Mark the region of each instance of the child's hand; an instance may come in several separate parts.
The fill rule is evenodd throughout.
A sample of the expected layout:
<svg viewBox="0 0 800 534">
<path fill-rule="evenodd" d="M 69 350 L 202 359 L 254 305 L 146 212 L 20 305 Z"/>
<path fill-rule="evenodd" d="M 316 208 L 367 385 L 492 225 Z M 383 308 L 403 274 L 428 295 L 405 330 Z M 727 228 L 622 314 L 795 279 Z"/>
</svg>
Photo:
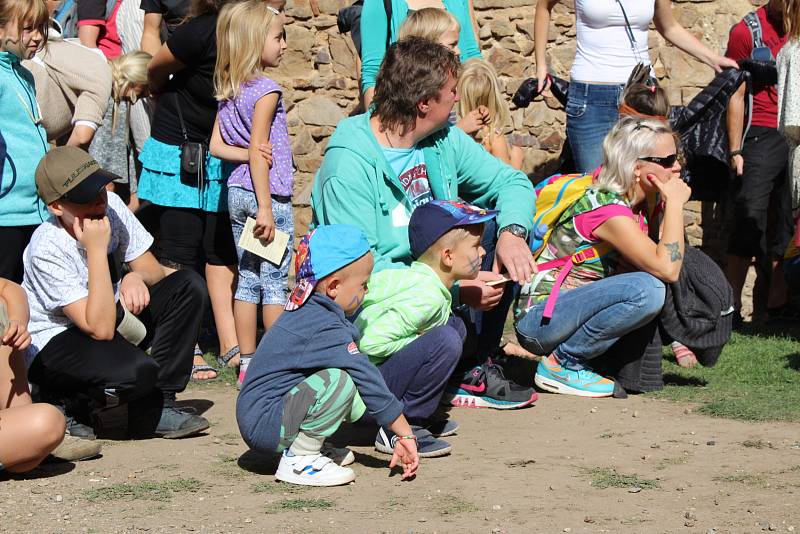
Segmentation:
<svg viewBox="0 0 800 534">
<path fill-rule="evenodd" d="M 399 437 L 396 440 L 390 464 L 390 468 L 394 468 L 397 464 L 402 464 L 403 472 L 401 479 L 409 479 L 415 476 L 419 465 L 419 457 L 417 451 L 417 446 L 416 439 L 403 439 Z"/>
<path fill-rule="evenodd" d="M 263 207 L 259 207 L 256 218 L 256 223 L 254 227 L 254 236 L 269 243 L 273 242 L 275 235 L 275 225 L 273 215 L 271 208 Z"/>
<path fill-rule="evenodd" d="M 120 297 L 124 304 L 126 309 L 135 315 L 139 314 L 150 304 L 150 297 L 149 290 L 139 273 L 134 272 L 130 272 L 122 278 L 120 285 L 119 292 Z"/>
<path fill-rule="evenodd" d="M 471 111 L 464 117 L 458 121 L 457 126 L 462 129 L 466 133 L 471 135 L 477 132 L 487 124 L 488 120 L 488 108 L 485 106 L 479 106 L 479 107 Z"/>
<path fill-rule="evenodd" d="M 26 349 L 30 345 L 31 339 L 30 335 L 25 324 L 13 319 L 9 323 L 8 327 L 2 338 L 2 344 L 4 345 L 11 346 L 13 350 L 22 351 Z"/>
<path fill-rule="evenodd" d="M 80 219 L 76 217 L 73 223 L 73 229 L 76 239 L 88 250 L 92 250 L 97 249 L 105 251 L 110 241 L 111 233 L 109 218 L 105 216 L 101 219 L 92 219 L 88 218 Z"/>
<path fill-rule="evenodd" d="M 263 143 L 258 146 L 258 150 L 260 154 L 266 161 L 267 165 L 271 168 L 273 163 L 272 147 L 272 143 L 266 142 L 268 143 Z"/>
</svg>

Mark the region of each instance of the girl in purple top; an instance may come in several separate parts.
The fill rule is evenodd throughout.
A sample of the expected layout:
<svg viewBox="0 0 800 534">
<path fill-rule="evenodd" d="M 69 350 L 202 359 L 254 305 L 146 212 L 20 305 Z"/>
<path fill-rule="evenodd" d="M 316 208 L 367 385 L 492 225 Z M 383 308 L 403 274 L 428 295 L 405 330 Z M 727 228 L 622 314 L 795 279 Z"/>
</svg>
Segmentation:
<svg viewBox="0 0 800 534">
<path fill-rule="evenodd" d="M 254 236 L 271 243 L 277 229 L 293 236 L 292 202 L 293 170 L 291 149 L 281 89 L 278 84 L 265 76 L 265 69 L 278 66 L 286 46 L 284 38 L 284 17 L 279 11 L 261 0 L 248 1 L 226 4 L 220 13 L 217 28 L 217 59 L 214 81 L 219 105 L 214 138 L 210 149 L 221 153 L 219 139 L 229 146 L 249 148 L 249 162 L 240 164 L 228 178 L 228 203 L 234 239 L 238 243 L 248 218 L 255 218 Z M 243 380 L 249 360 L 255 352 L 258 304 L 262 305 L 264 328 L 269 329 L 283 309 L 288 295 L 288 267 L 291 255 L 291 238 L 280 265 L 276 265 L 237 246 L 239 275 L 233 308 L 236 331 L 240 349 L 239 385 Z M 265 160 L 258 147 L 268 141 L 272 148 L 272 161 Z"/>
</svg>

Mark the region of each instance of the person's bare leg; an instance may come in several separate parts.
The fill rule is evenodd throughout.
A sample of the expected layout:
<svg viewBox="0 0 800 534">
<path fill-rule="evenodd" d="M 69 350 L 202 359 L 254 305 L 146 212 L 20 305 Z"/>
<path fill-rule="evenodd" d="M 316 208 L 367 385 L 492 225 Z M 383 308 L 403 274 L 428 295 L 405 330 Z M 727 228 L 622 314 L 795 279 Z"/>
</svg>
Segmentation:
<svg viewBox="0 0 800 534">
<path fill-rule="evenodd" d="M 739 256 L 728 255 L 725 275 L 732 288 L 734 296 L 734 307 L 737 312 L 740 312 L 742 307 L 742 293 L 751 259 Z"/>
<path fill-rule="evenodd" d="M 785 280 L 783 269 L 783 264 L 782 260 L 772 260 L 770 284 L 767 302 L 767 309 L 776 309 L 780 308 L 786 304 L 788 299 L 788 287 Z"/>
<path fill-rule="evenodd" d="M 252 354 L 256 351 L 257 323 L 257 318 L 258 304 L 238 300 L 234 300 L 233 305 L 233 311 L 236 335 L 238 342 L 241 354 Z"/>
<path fill-rule="evenodd" d="M 238 345 L 233 312 L 233 299 L 236 277 L 236 265 L 227 266 L 207 264 L 205 269 L 207 285 L 219 341 L 221 355 Z M 234 367 L 239 363 L 238 355 L 229 362 L 229 366 Z"/>
<path fill-rule="evenodd" d="M 54 406 L 41 403 L 33 404 L 28 389 L 27 377 L 23 354 L 12 351 L 10 346 L 0 346 L 0 461 L 9 472 L 21 473 L 33 469 L 53 450 L 59 445 L 64 438 L 66 422 L 63 414 Z"/>
<path fill-rule="evenodd" d="M 262 318 L 265 331 L 269 331 L 274 323 L 284 310 L 284 306 L 278 305 L 264 305 L 262 308 Z"/>
</svg>

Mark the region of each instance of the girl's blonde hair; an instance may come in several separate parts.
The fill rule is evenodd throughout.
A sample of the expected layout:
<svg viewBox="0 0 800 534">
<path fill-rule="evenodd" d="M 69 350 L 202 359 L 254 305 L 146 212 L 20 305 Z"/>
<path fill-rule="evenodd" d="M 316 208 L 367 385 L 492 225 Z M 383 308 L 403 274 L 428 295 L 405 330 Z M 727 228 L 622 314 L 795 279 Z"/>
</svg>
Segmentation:
<svg viewBox="0 0 800 534">
<path fill-rule="evenodd" d="M 279 12 L 262 0 L 246 0 L 226 4 L 221 10 L 218 18 L 216 34 L 217 40 L 217 56 L 214 77 L 215 97 L 220 101 L 232 98 L 238 95 L 242 84 L 263 73 L 261 58 L 269 27 Z"/>
<path fill-rule="evenodd" d="M 787 39 L 792 40 L 800 40 L 800 0 L 784 0 L 783 19 L 784 28 L 787 35 Z"/>
<path fill-rule="evenodd" d="M 635 183 L 634 171 L 639 158 L 651 156 L 660 136 L 665 135 L 675 136 L 667 122 L 654 119 L 648 119 L 631 116 L 623 116 L 615 125 L 603 141 L 603 160 L 602 167 L 596 182 L 599 189 L 626 196 L 633 190 Z"/>
<path fill-rule="evenodd" d="M 114 105 L 112 116 L 112 131 L 117 127 L 120 102 L 127 97 L 134 101 L 135 99 L 128 96 L 138 87 L 148 86 L 148 73 L 147 66 L 152 57 L 149 53 L 139 50 L 135 50 L 119 56 L 109 61 L 112 78 L 112 90 L 111 94 Z"/>
<path fill-rule="evenodd" d="M 489 111 L 489 126 L 492 131 L 501 130 L 510 123 L 510 114 L 507 102 L 503 97 L 499 85 L 497 73 L 492 65 L 487 61 L 481 58 L 474 58 L 465 62 L 458 81 L 458 91 L 459 97 L 458 108 L 459 116 L 463 117 L 480 106 L 485 106 Z"/>
<path fill-rule="evenodd" d="M 44 0 L 0 0 L 0 26 L 4 26 L 14 19 L 18 20 L 17 21 L 19 33 L 29 23 L 39 30 L 42 35 L 42 47 L 46 44 L 48 35 L 49 19 L 50 21 L 49 11 Z"/>
<path fill-rule="evenodd" d="M 437 43 L 443 34 L 450 31 L 460 32 L 460 25 L 457 19 L 451 14 L 443 9 L 435 8 L 423 8 L 409 14 L 401 26 L 398 32 L 398 40 L 413 36 L 419 37 L 433 41 Z"/>
</svg>

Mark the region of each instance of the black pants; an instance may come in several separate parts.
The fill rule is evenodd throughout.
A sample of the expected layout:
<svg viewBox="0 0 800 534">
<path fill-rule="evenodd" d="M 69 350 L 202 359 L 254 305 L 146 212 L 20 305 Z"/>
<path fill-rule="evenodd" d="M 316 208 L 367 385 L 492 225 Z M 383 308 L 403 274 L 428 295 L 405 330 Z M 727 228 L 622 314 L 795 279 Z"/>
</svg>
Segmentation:
<svg viewBox="0 0 800 534">
<path fill-rule="evenodd" d="M 138 316 L 149 332 L 138 348 L 116 333 L 114 339 L 107 341 L 95 340 L 75 326 L 52 338 L 34 358 L 29 371 L 30 382 L 38 385 L 43 399 L 63 399 L 70 406 L 110 407 L 120 403 L 128 403 L 129 431 L 134 437 L 150 435 L 158 423 L 163 402 L 172 403 L 176 393 L 185 389 L 191 374 L 194 345 L 198 336 L 206 294 L 205 284 L 200 276 L 192 271 L 185 270 L 174 273 L 150 288 L 150 305 Z M 147 355 L 141 347 L 151 347 L 151 355 Z"/>
<path fill-rule="evenodd" d="M 33 233 L 38 225 L 30 225 L 32 226 L 0 227 L 0 277 L 5 278 L 19 284 L 23 281 L 23 253 L 30 240 Z"/>
<path fill-rule="evenodd" d="M 776 129 L 759 126 L 754 126 L 749 129 L 742 148 L 744 163 L 743 175 L 734 179 L 734 219 L 728 250 L 731 255 L 748 258 L 753 257 L 769 260 L 782 258 L 793 230 L 787 167 L 789 150 L 785 139 Z"/>
</svg>

